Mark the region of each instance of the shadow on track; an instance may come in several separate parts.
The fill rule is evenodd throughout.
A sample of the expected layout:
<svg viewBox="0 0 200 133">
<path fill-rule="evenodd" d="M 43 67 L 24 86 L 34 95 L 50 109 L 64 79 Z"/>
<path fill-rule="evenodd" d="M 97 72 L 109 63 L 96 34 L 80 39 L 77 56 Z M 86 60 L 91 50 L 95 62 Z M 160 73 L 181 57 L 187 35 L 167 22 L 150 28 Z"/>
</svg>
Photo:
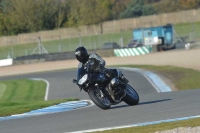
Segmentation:
<svg viewBox="0 0 200 133">
<path fill-rule="evenodd" d="M 159 100 L 146 102 L 142 102 L 137 105 L 140 105 L 149 104 L 162 102 L 171 100 L 173 99 L 162 99 L 164 100 Z"/>
<path fill-rule="evenodd" d="M 142 105 L 149 104 L 150 104 L 162 102 L 168 101 L 173 99 L 164 99 L 162 100 L 158 100 L 145 102 L 142 102 L 137 105 L 134 106 Z M 109 108 L 112 109 L 120 108 L 127 107 L 132 107 L 128 105 L 119 105 L 121 106 L 116 106 Z"/>
</svg>

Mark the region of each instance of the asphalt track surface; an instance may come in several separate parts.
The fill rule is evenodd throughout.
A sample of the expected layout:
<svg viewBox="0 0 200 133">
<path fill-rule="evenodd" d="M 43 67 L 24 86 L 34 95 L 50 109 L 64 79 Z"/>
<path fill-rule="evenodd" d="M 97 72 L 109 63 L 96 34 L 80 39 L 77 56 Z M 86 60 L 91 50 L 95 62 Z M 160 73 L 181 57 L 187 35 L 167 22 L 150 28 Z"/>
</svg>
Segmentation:
<svg viewBox="0 0 200 133">
<path fill-rule="evenodd" d="M 169 119 L 189 116 L 200 115 L 200 90 L 178 91 L 169 92 L 161 93 L 157 93 L 156 89 L 149 82 L 145 77 L 136 72 L 123 71 L 124 75 L 129 79 L 130 85 L 134 87 L 138 93 L 140 97 L 139 105 L 135 106 L 128 106 L 123 102 L 115 106 L 108 110 L 102 110 L 96 106 L 65 112 L 24 118 L 10 120 L 0 121 L 0 133 L 61 133 L 93 129 L 126 125 L 134 124 L 153 121 Z M 49 72 L 43 73 L 39 73 L 5 77 L 0 77 L 0 80 L 14 79 L 37 78 L 41 78 L 45 79 L 50 82 L 50 87 L 48 99 L 50 100 L 55 99 L 70 98 L 89 99 L 88 95 L 84 91 L 80 92 L 78 87 L 72 83 L 72 79 L 76 77 L 76 70 L 65 70 L 61 71 Z"/>
</svg>

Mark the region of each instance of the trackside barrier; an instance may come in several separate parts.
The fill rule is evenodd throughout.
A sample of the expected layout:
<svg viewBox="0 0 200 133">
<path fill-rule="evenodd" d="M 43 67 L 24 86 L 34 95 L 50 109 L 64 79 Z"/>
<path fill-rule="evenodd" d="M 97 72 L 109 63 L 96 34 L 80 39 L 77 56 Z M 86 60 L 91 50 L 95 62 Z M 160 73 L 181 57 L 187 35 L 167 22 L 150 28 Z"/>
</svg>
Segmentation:
<svg viewBox="0 0 200 133">
<path fill-rule="evenodd" d="M 114 49 L 114 56 L 120 57 L 135 56 L 143 55 L 148 54 L 152 52 L 152 46 L 142 46 L 144 47 L 130 48 L 116 49 Z"/>
<path fill-rule="evenodd" d="M 5 66 L 9 66 L 13 64 L 13 59 L 11 57 L 10 59 L 6 59 L 0 60 L 0 67 Z"/>
</svg>

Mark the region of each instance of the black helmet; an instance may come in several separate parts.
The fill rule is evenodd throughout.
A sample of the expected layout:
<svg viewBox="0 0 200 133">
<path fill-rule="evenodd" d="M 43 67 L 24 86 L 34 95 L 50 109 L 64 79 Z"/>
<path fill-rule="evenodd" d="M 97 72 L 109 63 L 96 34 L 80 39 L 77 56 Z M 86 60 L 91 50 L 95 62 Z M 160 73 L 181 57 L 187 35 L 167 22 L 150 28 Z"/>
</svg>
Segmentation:
<svg viewBox="0 0 200 133">
<path fill-rule="evenodd" d="M 75 51 L 75 55 L 78 61 L 82 63 L 85 63 L 87 60 L 89 56 L 88 57 L 88 53 L 86 49 L 84 48 L 86 47 L 78 47 Z"/>
</svg>

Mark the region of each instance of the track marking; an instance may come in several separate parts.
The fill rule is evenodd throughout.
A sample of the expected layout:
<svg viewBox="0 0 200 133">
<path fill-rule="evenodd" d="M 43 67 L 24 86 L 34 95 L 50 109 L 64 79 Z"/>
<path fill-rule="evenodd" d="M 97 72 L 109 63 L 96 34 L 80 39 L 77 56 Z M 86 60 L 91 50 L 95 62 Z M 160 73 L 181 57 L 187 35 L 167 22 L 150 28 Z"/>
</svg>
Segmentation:
<svg viewBox="0 0 200 133">
<path fill-rule="evenodd" d="M 30 78 L 30 80 L 34 80 L 41 81 L 41 80 L 45 82 L 46 82 L 46 86 L 47 84 L 46 89 L 44 100 L 47 101 L 48 100 L 49 88 L 50 85 L 48 81 L 44 79 L 40 78 Z"/>
<path fill-rule="evenodd" d="M 14 119 L 23 118 L 28 117 L 41 115 L 48 114 L 64 112 L 69 111 L 80 109 L 83 109 L 84 108 L 93 106 L 95 104 L 92 101 L 88 100 L 82 100 L 80 101 L 73 101 L 69 102 L 61 103 L 57 105 L 52 106 L 40 109 L 31 111 L 26 113 L 13 115 L 5 117 L 0 117 L 0 121 Z"/>
<path fill-rule="evenodd" d="M 5 84 L 0 83 L 0 100 L 3 95 L 7 87 Z"/>
<path fill-rule="evenodd" d="M 66 133 L 83 133 L 90 132 L 103 131 L 115 129 L 119 129 L 126 128 L 135 127 L 144 126 L 158 124 L 166 122 L 173 122 L 185 120 L 196 118 L 200 118 L 200 115 L 196 116 L 192 116 L 179 118 L 169 119 L 156 121 L 148 122 L 141 123 L 128 125 L 120 126 L 113 127 L 101 128 L 97 129 L 85 130 L 81 131 L 69 132 L 63 132 Z"/>
<path fill-rule="evenodd" d="M 141 74 L 147 78 L 147 79 L 153 86 L 158 92 L 168 92 L 172 91 L 170 87 L 165 83 L 164 83 L 160 77 L 153 73 L 148 71 L 144 71 L 138 68 L 121 67 L 120 67 L 120 69 L 132 71 L 137 72 Z"/>
</svg>

